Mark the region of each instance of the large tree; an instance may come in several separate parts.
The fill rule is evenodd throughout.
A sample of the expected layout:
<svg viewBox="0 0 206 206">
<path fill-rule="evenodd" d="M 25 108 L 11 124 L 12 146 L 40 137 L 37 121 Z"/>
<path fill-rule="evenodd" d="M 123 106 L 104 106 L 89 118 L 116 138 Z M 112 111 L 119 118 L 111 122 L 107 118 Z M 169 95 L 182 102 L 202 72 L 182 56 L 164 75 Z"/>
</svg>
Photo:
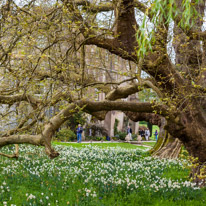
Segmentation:
<svg viewBox="0 0 206 206">
<path fill-rule="evenodd" d="M 59 155 L 51 148 L 51 139 L 57 129 L 74 113 L 80 109 L 95 116 L 100 119 L 104 119 L 106 111 L 117 110 L 144 113 L 155 113 L 165 118 L 168 125 L 164 128 L 171 137 L 176 137 L 184 144 L 190 155 L 198 158 L 199 163 L 203 165 L 206 161 L 206 104 L 205 95 L 206 91 L 205 46 L 206 34 L 203 29 L 205 1 L 169 0 L 162 1 L 158 0 L 151 1 L 124 0 L 102 1 L 73 0 L 57 1 L 37 1 L 33 0 L 17 5 L 13 0 L 9 0 L 1 4 L 1 27 L 0 58 L 3 78 L 1 82 L 1 91 L 0 102 L 5 105 L 14 106 L 13 110 L 9 106 L 6 113 L 1 115 L 5 117 L 14 112 L 19 115 L 16 119 L 17 126 L 2 135 L 0 139 L 0 147 L 10 144 L 28 143 L 38 145 L 44 145 L 51 158 Z M 88 60 L 90 53 L 87 48 L 92 48 L 92 44 L 103 50 L 99 52 L 99 56 L 108 52 L 128 61 L 128 70 L 118 71 L 118 75 L 125 75 L 127 79 L 119 81 L 111 76 L 112 70 L 108 68 L 109 64 L 104 64 L 103 68 L 93 59 Z M 136 102 L 114 101 L 127 97 L 144 89 L 149 88 L 156 92 L 160 100 L 147 102 Z M 106 93 L 106 101 L 94 101 L 89 95 L 93 89 Z M 57 104 L 61 105 L 60 111 L 51 118 L 45 115 L 46 109 Z M 36 135 L 21 134 L 36 125 Z M 39 88 L 43 84 L 44 95 L 38 96 L 33 95 Z M 107 78 L 101 81 L 103 71 Z M 142 78 L 143 72 L 147 73 L 147 77 Z"/>
<path fill-rule="evenodd" d="M 85 44 L 90 45 L 92 44 L 108 50 L 112 53 L 134 62 L 138 65 L 138 72 L 136 75 L 140 83 L 144 86 L 145 82 L 141 80 L 141 69 L 152 77 L 149 83 L 151 88 L 155 89 L 160 98 L 160 102 L 155 102 L 152 109 L 167 119 L 167 131 L 173 136 L 182 141 L 184 145 L 191 155 L 197 158 L 199 162 L 204 163 L 206 160 L 206 141 L 205 137 L 206 127 L 206 115 L 205 86 L 206 82 L 205 59 L 205 41 L 206 37 L 204 29 L 204 17 L 205 1 L 188 1 L 182 0 L 170 1 L 153 1 L 146 5 L 146 4 L 133 0 L 123 0 L 119 1 L 113 1 L 106 4 L 94 4 L 87 1 L 64 1 L 67 7 L 70 12 L 75 12 L 74 20 L 81 23 L 81 31 L 85 38 Z M 84 5 L 84 9 L 89 8 L 87 12 L 93 13 L 104 11 L 114 10 L 114 24 L 110 27 L 108 32 L 101 33 L 101 28 L 96 31 L 89 26 L 90 22 L 84 20 L 78 5 Z M 145 15 L 142 22 L 137 22 L 137 14 L 140 10 Z M 126 95 L 123 88 L 117 88 L 112 94 L 123 92 L 119 97 L 125 97 Z M 150 22 L 151 31 L 147 31 L 147 26 L 146 21 Z M 168 54 L 172 47 L 173 49 L 172 53 Z M 145 106 L 145 112 L 149 112 Z M 165 110 L 159 108 L 161 105 Z"/>
</svg>

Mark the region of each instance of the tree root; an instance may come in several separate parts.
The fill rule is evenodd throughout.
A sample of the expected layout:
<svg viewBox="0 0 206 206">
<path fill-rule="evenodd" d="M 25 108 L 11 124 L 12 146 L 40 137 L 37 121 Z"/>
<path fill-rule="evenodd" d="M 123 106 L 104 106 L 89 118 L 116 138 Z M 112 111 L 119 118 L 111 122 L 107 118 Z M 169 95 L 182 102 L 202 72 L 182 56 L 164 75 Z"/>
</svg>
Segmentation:
<svg viewBox="0 0 206 206">
<path fill-rule="evenodd" d="M 170 142 L 164 146 L 154 153 L 153 152 L 152 156 L 162 158 L 174 159 L 178 158 L 179 154 L 181 150 L 182 143 L 176 138 L 175 140 L 176 141 Z"/>
<path fill-rule="evenodd" d="M 10 158 L 14 158 L 18 159 L 19 155 L 19 145 L 17 144 L 15 144 L 15 150 L 14 154 L 10 155 L 9 154 L 1 153 L 0 154 L 2 156 Z"/>
</svg>

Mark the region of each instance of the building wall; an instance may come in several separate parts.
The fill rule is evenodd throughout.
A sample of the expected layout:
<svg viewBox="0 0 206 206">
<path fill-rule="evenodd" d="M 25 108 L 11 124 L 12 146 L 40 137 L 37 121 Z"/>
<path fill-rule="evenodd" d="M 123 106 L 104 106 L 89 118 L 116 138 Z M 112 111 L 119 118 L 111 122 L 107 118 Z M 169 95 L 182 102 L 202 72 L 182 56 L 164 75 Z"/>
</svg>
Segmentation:
<svg viewBox="0 0 206 206">
<path fill-rule="evenodd" d="M 118 131 L 126 132 L 127 127 L 128 125 L 125 126 L 124 124 L 124 120 L 125 114 L 123 112 L 115 111 L 109 111 L 106 116 L 104 121 L 101 122 L 108 131 L 109 133 L 107 134 L 111 137 L 115 136 L 114 135 L 114 127 L 115 119 L 118 119 L 119 121 L 118 127 Z M 139 128 L 139 122 L 134 122 L 131 120 L 130 119 L 128 123 L 131 127 L 133 132 L 133 134 L 138 134 Z"/>
<path fill-rule="evenodd" d="M 86 64 L 88 67 L 88 74 L 93 74 L 96 81 L 103 82 L 120 82 L 131 77 L 130 73 L 132 69 L 132 72 L 136 71 L 136 65 L 121 58 L 115 55 L 114 55 L 103 49 L 100 49 L 94 46 L 87 46 L 86 49 Z M 100 123 L 105 126 L 105 127 L 108 131 L 108 135 L 112 137 L 113 135 L 114 137 L 114 127 L 115 119 L 119 119 L 118 130 L 121 131 L 126 131 L 127 125 L 124 125 L 124 120 L 125 114 L 122 112 L 116 111 L 112 111 L 107 113 L 105 120 Z M 104 92 L 100 92 L 98 95 L 96 95 L 98 91 L 93 91 L 95 98 L 96 101 L 101 101 L 105 100 L 105 96 L 106 96 Z M 133 134 L 137 134 L 138 132 L 138 127 L 139 129 L 138 123 L 133 122 L 129 120 L 129 124 L 132 126 Z M 125 99 L 123 100 L 126 101 L 136 101 L 137 99 L 132 96 Z M 115 86 L 111 84 L 111 91 L 114 87 Z M 126 83 L 125 83 L 121 85 L 128 84 Z"/>
</svg>

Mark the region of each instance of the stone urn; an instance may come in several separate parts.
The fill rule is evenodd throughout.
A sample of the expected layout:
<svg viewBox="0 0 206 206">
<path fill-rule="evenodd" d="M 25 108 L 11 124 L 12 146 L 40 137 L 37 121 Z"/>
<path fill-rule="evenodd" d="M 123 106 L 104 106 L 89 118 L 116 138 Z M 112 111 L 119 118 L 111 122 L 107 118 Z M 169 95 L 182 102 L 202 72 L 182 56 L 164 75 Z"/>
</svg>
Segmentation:
<svg viewBox="0 0 206 206">
<path fill-rule="evenodd" d="M 125 138 L 125 141 L 128 142 L 132 139 L 130 137 L 128 134 Z"/>
</svg>

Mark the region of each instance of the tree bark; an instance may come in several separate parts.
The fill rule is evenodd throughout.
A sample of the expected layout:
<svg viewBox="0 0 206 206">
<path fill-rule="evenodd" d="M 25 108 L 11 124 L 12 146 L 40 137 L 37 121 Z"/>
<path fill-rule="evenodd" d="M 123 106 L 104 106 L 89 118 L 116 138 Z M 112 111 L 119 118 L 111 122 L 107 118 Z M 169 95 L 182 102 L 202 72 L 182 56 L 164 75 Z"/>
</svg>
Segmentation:
<svg viewBox="0 0 206 206">
<path fill-rule="evenodd" d="M 163 138 L 162 137 L 158 139 L 157 143 L 154 148 L 150 151 L 152 156 L 161 158 L 174 159 L 178 158 L 181 150 L 182 144 L 178 138 L 175 138 L 173 137 L 165 131 Z"/>
<path fill-rule="evenodd" d="M 164 129 L 165 125 L 166 127 L 167 122 L 165 118 L 159 115 L 150 113 L 139 113 L 129 112 L 125 112 L 125 113 L 131 120 L 136 122 L 139 121 L 146 121 L 151 123 L 151 124 L 159 126 L 160 129 L 157 142 L 156 143 L 152 149 L 150 151 L 151 155 L 156 157 L 172 159 L 176 159 L 178 156 L 181 150 L 182 143 L 176 138 L 169 134 L 167 130 Z"/>
</svg>

